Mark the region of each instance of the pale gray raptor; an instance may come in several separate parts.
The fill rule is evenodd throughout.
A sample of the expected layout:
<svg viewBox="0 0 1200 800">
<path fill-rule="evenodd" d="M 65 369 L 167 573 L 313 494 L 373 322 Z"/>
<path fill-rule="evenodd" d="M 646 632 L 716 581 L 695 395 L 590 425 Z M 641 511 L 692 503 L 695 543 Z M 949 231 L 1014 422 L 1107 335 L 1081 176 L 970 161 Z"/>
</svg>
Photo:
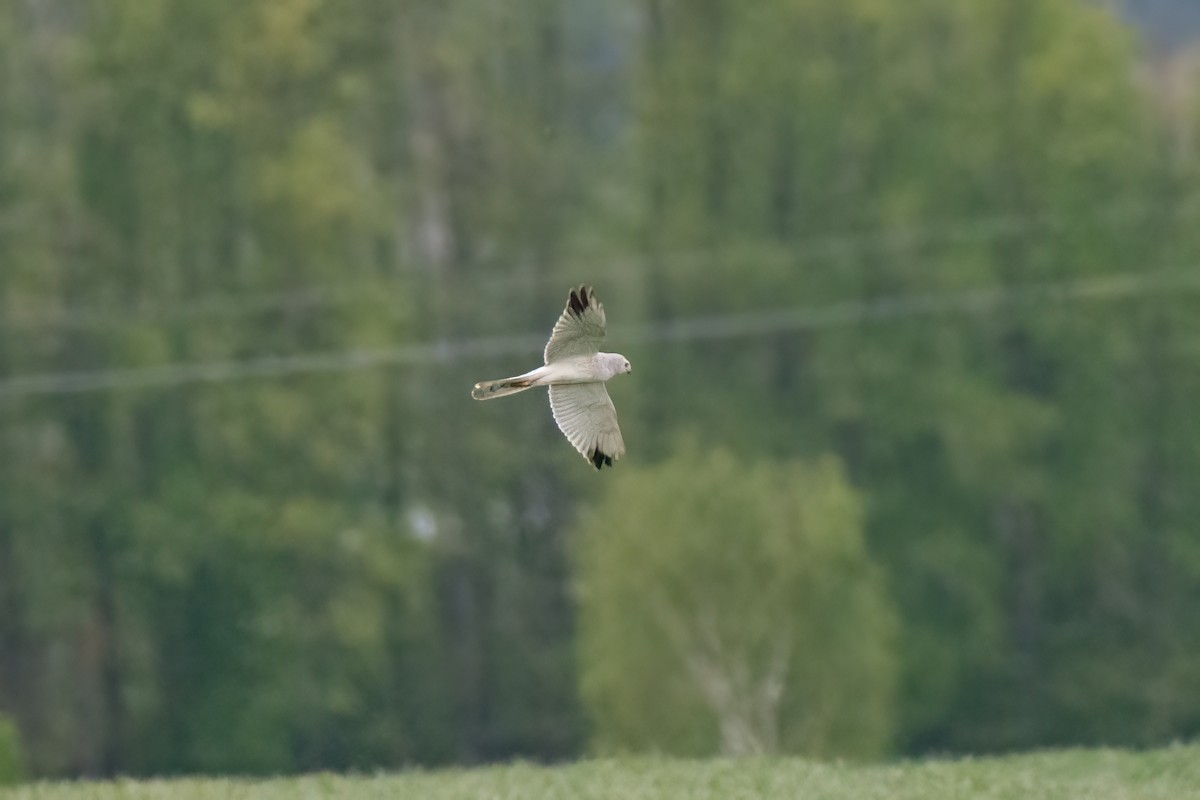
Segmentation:
<svg viewBox="0 0 1200 800">
<path fill-rule="evenodd" d="M 570 291 L 565 309 L 556 324 L 544 352 L 544 366 L 518 376 L 475 384 L 471 395 L 479 401 L 517 393 L 536 386 L 548 386 L 551 409 L 557 425 L 573 446 L 598 470 L 605 465 L 611 466 L 625 451 L 614 406 L 605 388 L 605 382 L 615 375 L 632 372 L 630 362 L 621 354 L 599 352 L 605 336 L 606 320 L 604 310 L 591 287 L 583 285 Z"/>
</svg>

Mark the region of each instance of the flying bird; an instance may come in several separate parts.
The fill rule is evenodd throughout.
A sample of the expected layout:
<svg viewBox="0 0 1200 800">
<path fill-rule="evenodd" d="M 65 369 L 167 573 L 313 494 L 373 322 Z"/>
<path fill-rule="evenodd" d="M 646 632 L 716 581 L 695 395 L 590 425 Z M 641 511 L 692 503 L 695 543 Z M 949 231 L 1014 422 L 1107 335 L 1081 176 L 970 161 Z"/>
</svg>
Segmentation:
<svg viewBox="0 0 1200 800">
<path fill-rule="evenodd" d="M 615 409 L 604 383 L 615 375 L 632 372 L 629 360 L 620 354 L 600 352 L 606 331 L 605 311 L 591 287 L 582 285 L 570 291 L 565 308 L 554 327 L 544 352 L 544 365 L 521 375 L 474 384 L 472 395 L 476 400 L 486 400 L 517 393 L 538 386 L 548 386 L 551 409 L 558 427 L 574 447 L 598 470 L 605 465 L 610 467 L 625 451 Z"/>
</svg>

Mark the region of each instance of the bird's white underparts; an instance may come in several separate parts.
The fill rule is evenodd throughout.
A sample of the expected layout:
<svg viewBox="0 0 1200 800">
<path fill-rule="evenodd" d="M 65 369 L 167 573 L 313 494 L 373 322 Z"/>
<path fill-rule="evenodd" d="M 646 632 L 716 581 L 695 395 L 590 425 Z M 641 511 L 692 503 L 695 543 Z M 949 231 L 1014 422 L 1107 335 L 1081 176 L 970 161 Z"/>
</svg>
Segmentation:
<svg viewBox="0 0 1200 800">
<path fill-rule="evenodd" d="M 570 291 L 565 308 L 555 325 L 544 353 L 544 365 L 520 375 L 475 384 L 471 395 L 478 400 L 486 400 L 517 393 L 539 386 L 548 386 L 552 413 L 559 428 L 575 448 L 597 469 L 611 465 L 626 452 L 614 408 L 604 383 L 616 375 L 631 372 L 631 364 L 623 355 L 599 351 L 607 332 L 604 309 L 590 286 L 582 285 Z"/>
</svg>

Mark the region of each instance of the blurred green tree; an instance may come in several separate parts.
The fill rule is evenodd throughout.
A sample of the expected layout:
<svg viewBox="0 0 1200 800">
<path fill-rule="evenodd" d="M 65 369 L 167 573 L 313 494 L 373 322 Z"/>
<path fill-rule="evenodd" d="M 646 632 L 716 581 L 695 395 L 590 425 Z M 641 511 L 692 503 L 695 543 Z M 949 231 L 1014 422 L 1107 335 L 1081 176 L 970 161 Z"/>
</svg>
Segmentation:
<svg viewBox="0 0 1200 800">
<path fill-rule="evenodd" d="M 18 783 L 26 777 L 26 772 L 23 753 L 18 730 L 15 723 L 5 715 L 0 715 L 0 786 Z"/>
<path fill-rule="evenodd" d="M 578 554 L 582 691 L 595 725 L 596 745 L 603 750 L 653 750 L 690 755 L 795 752 L 829 757 L 878 755 L 890 747 L 893 715 L 895 621 L 879 571 L 870 561 L 863 538 L 861 502 L 831 458 L 809 466 L 744 462 L 721 450 L 706 452 L 691 444 L 653 468 L 625 469 L 583 524 Z"/>
</svg>

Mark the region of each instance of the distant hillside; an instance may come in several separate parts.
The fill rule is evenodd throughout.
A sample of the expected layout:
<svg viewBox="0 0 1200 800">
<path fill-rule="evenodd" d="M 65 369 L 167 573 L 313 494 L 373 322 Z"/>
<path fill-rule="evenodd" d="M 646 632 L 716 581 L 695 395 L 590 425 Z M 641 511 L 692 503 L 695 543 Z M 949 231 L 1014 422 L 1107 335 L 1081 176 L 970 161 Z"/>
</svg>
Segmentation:
<svg viewBox="0 0 1200 800">
<path fill-rule="evenodd" d="M 1175 47 L 1200 40 L 1200 0 L 1120 0 L 1118 6 L 1123 14 L 1136 25 L 1144 30 L 1149 41 L 1164 47 Z"/>
</svg>

